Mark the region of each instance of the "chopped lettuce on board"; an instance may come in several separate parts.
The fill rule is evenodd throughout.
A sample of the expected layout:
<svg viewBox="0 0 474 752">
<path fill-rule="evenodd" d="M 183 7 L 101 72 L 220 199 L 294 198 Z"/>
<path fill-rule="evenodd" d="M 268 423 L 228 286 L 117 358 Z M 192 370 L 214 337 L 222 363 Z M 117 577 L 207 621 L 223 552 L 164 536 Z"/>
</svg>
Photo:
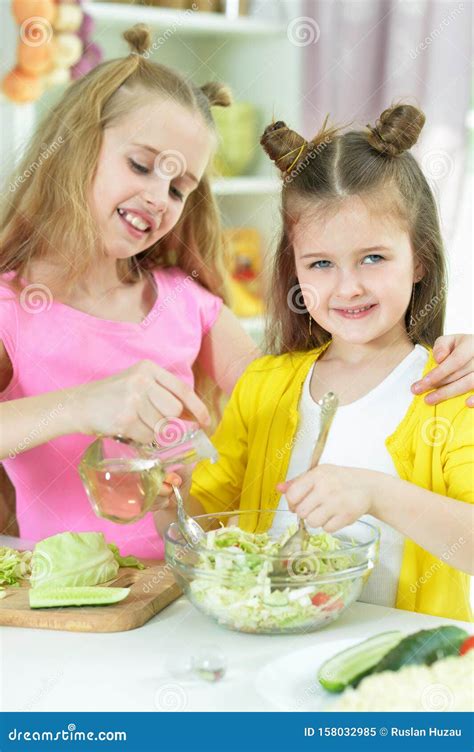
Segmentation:
<svg viewBox="0 0 474 752">
<path fill-rule="evenodd" d="M 29 551 L 21 552 L 9 547 L 0 547 L 0 598 L 4 597 L 5 593 L 5 587 L 18 587 L 21 581 L 29 577 L 31 570 L 31 564 L 32 552 Z"/>
</svg>

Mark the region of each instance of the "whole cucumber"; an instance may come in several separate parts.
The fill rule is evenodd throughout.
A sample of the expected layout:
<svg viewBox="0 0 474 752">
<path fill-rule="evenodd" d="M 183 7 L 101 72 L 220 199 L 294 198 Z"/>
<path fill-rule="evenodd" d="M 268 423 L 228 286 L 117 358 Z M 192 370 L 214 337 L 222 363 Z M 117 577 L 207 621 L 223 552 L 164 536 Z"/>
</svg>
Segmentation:
<svg viewBox="0 0 474 752">
<path fill-rule="evenodd" d="M 403 666 L 420 664 L 429 665 L 442 658 L 453 655 L 459 655 L 460 646 L 469 635 L 465 630 L 453 625 L 449 625 L 427 630 L 423 630 L 408 636 L 402 640 L 386 654 L 380 660 L 371 673 L 378 673 L 384 671 L 396 671 Z"/>
</svg>

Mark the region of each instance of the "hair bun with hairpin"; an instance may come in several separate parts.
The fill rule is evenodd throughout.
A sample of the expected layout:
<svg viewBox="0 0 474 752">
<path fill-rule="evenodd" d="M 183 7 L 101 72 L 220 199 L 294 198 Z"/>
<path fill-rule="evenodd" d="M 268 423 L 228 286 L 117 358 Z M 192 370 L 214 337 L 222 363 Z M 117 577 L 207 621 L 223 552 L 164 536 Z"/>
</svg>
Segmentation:
<svg viewBox="0 0 474 752">
<path fill-rule="evenodd" d="M 406 104 L 399 104 L 383 111 L 374 127 L 369 125 L 368 143 L 381 154 L 392 157 L 398 156 L 413 147 L 417 141 L 425 121 L 425 114 L 414 106 Z"/>
<path fill-rule="evenodd" d="M 301 158 L 303 155 L 308 143 L 302 136 L 288 127 L 284 121 L 277 121 L 266 127 L 260 141 L 265 151 L 281 172 L 285 173 L 290 171 Z"/>
<path fill-rule="evenodd" d="M 309 155 L 315 156 L 318 152 L 320 147 L 329 144 L 338 133 L 339 127 L 328 126 L 329 115 L 327 115 L 320 129 L 312 139 L 308 141 L 295 131 L 291 130 L 284 121 L 276 121 L 266 127 L 262 136 L 260 142 L 266 152 L 282 173 L 287 174 L 297 167 L 299 163 Z"/>
</svg>

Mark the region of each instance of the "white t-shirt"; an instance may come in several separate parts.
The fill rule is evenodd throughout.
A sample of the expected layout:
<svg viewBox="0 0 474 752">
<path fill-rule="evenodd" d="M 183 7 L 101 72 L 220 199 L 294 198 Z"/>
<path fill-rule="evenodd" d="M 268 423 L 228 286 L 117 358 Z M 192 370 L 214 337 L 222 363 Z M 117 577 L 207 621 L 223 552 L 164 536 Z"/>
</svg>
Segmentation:
<svg viewBox="0 0 474 752">
<path fill-rule="evenodd" d="M 379 384 L 363 397 L 350 404 L 339 407 L 334 418 L 325 448 L 320 459 L 320 463 L 370 469 L 397 477 L 398 475 L 390 454 L 385 445 L 386 438 L 393 433 L 403 418 L 413 398 L 410 386 L 421 377 L 429 355 L 428 351 L 420 345 L 415 345 L 411 353 Z M 370 515 L 365 515 L 359 518 L 377 526 L 381 533 L 379 559 L 358 600 L 391 607 L 395 605 L 405 537 L 393 528 Z M 299 406 L 299 422 L 286 479 L 291 480 L 307 470 L 319 429 L 320 407 L 311 397 L 310 388 L 313 366 L 304 383 Z M 280 498 L 278 510 L 288 513 L 277 515 L 270 532 L 275 536 L 280 535 L 298 517 L 289 511 L 285 495 Z"/>
</svg>

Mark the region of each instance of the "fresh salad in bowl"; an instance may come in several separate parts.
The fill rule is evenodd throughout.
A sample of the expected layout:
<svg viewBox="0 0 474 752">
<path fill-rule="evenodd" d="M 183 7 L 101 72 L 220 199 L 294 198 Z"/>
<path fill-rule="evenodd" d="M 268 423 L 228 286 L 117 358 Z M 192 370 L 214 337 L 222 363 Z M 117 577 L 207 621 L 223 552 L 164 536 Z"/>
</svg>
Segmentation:
<svg viewBox="0 0 474 752">
<path fill-rule="evenodd" d="M 283 559 L 278 553 L 297 528 L 293 524 L 278 538 L 272 538 L 267 532 L 257 533 L 243 529 L 237 524 L 208 531 L 204 541 L 196 549 L 179 542 L 179 530 L 170 526 L 166 536 L 167 561 L 172 565 L 175 576 L 187 596 L 195 606 L 224 626 L 243 632 L 278 633 L 310 631 L 321 627 L 334 620 L 358 597 L 374 564 L 379 532 L 367 523 L 360 521 L 333 536 L 323 531 L 311 535 L 305 550 L 290 559 Z"/>
</svg>

